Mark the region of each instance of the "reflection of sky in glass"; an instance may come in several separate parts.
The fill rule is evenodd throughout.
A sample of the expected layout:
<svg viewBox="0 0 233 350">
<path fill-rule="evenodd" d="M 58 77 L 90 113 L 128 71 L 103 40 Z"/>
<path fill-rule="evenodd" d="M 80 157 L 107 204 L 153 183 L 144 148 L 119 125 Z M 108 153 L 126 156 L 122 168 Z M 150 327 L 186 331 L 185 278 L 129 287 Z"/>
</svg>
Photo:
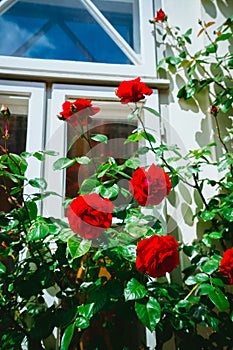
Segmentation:
<svg viewBox="0 0 233 350">
<path fill-rule="evenodd" d="M 1 37 L 5 39 L 0 41 L 0 55 L 50 59 L 57 59 L 94 62 L 130 64 L 129 60 L 126 56 L 89 13 L 77 2 L 79 8 L 72 8 L 19 1 L 0 17 Z M 127 4 L 128 13 L 111 12 L 112 5 L 116 5 L 114 1 L 109 3 L 105 2 L 105 8 L 100 8 L 114 27 L 124 38 L 133 48 L 132 17 L 132 13 L 131 5 Z M 100 0 L 95 0 L 96 4 L 104 2 Z"/>
</svg>

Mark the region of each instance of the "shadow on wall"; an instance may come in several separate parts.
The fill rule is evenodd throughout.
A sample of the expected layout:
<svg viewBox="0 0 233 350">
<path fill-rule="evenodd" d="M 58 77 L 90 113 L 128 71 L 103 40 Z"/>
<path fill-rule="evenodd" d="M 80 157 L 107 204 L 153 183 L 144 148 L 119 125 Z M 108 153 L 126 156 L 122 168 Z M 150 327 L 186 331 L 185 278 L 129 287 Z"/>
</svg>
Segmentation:
<svg viewBox="0 0 233 350">
<path fill-rule="evenodd" d="M 220 10 L 224 17 L 228 17 L 231 12 L 230 9 L 230 5 L 232 5 L 232 0 L 201 0 L 202 5 L 204 8 L 207 14 L 214 19 L 216 19 Z"/>
</svg>

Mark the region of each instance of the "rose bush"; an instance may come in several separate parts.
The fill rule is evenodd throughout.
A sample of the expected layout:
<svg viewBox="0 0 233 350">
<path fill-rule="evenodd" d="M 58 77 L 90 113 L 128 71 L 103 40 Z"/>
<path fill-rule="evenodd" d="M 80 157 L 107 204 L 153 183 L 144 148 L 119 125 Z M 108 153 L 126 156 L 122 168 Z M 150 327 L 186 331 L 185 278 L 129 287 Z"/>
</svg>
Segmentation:
<svg viewBox="0 0 233 350">
<path fill-rule="evenodd" d="M 10 125 L 11 113 L 5 105 L 1 110 L 3 143 L 0 147 L 0 173 L 1 185 L 11 210 L 0 213 L 0 303 L 1 349 L 6 350 L 26 348 L 30 350 L 44 349 L 48 340 L 53 340 L 54 330 L 59 329 L 59 346 L 61 350 L 91 349 L 136 350 L 146 349 L 145 327 L 156 336 L 156 350 L 161 350 L 166 342 L 171 341 L 177 350 L 197 349 L 208 350 L 224 350 L 233 348 L 232 324 L 233 314 L 233 298 L 230 286 L 233 282 L 232 247 L 233 243 L 232 226 L 232 213 L 233 165 L 231 144 L 233 129 L 228 127 L 223 136 L 219 123 L 219 116 L 230 114 L 233 92 L 231 72 L 233 55 L 228 53 L 224 56 L 218 54 L 218 45 L 232 37 L 233 19 L 229 18 L 219 29 L 214 40 L 206 47 L 194 55 L 189 53 L 186 43 L 191 44 L 190 30 L 183 34 L 168 25 L 168 17 L 161 8 L 152 22 L 164 32 L 163 40 L 174 40 L 173 47 L 181 51 L 160 61 L 159 70 L 164 65 L 173 72 L 184 67 L 187 81 L 179 90 L 178 98 L 188 101 L 209 87 L 208 116 L 214 123 L 218 141 L 188 152 L 184 156 L 176 145 L 169 145 L 156 141 L 144 121 L 144 111 L 151 112 L 151 118 L 161 117 L 159 113 L 145 105 L 143 99 L 154 92 L 138 78 L 122 82 L 116 91 L 120 103 L 129 103 L 132 112 L 128 118 L 137 120 L 137 125 L 125 142 L 136 144 L 135 151 L 126 159 L 115 159 L 112 152 L 105 153 L 104 162 L 97 155 L 94 159 L 86 155 L 79 157 L 59 157 L 56 151 L 42 150 L 30 153 L 14 154 L 8 149 L 8 140 L 11 135 Z M 54 171 L 67 171 L 68 185 L 72 184 L 72 173 L 79 170 L 81 164 L 94 169 L 90 176 L 75 186 L 73 198 L 64 198 L 64 212 L 68 215 L 64 219 L 45 216 L 39 209 L 38 203 L 49 196 L 57 196 L 55 192 L 48 191 L 46 179 L 39 177 L 27 179 L 27 169 L 31 160 L 44 161 L 45 157 L 58 157 L 53 163 Z M 174 235 L 167 235 L 165 221 L 166 201 L 171 200 L 181 182 L 194 195 L 193 204 L 197 204 L 193 219 L 193 228 L 198 222 L 196 239 L 188 245 L 177 239 L 180 227 L 175 230 Z M 90 133 L 91 118 L 100 110 L 89 100 L 82 99 L 74 102 L 66 101 L 58 118 L 79 130 L 83 141 L 92 150 L 93 142 L 108 143 L 107 135 Z M 209 56 L 216 69 L 223 68 L 216 79 L 207 68 Z M 218 179 L 205 177 L 206 166 L 213 168 L 219 175 Z M 149 152 L 154 155 L 152 165 L 142 164 L 142 159 Z M 212 25 L 202 24 L 200 35 Z M 205 188 L 212 189 L 213 195 L 205 196 Z M 213 158 L 212 147 L 218 147 L 218 152 Z M 54 343 L 48 346 L 54 350 L 58 346 Z M 49 292 L 54 298 L 46 302 Z M 159 213 L 159 204 L 164 207 Z M 204 77 L 197 75 L 204 71 Z M 178 281 L 173 277 L 178 274 Z M 25 192 L 30 187 L 31 191 Z"/>
</svg>

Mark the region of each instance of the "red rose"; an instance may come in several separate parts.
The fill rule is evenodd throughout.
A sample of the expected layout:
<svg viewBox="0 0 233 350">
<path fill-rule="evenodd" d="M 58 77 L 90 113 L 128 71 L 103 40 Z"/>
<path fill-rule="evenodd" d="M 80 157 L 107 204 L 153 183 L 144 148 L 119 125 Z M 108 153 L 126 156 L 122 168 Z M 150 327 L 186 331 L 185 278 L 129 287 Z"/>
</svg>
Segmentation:
<svg viewBox="0 0 233 350">
<path fill-rule="evenodd" d="M 154 21 L 158 22 L 161 21 L 159 22 L 164 22 L 167 18 L 167 17 L 163 10 L 161 9 L 157 11 L 156 16 L 155 18 L 154 16 Z"/>
<path fill-rule="evenodd" d="M 139 168 L 133 173 L 132 178 L 129 182 L 129 188 L 135 198 L 141 206 L 153 205 L 157 205 L 169 194 L 172 187 L 169 176 L 165 173 L 163 169 L 159 167 L 152 163 L 147 172 L 144 168 Z"/>
<path fill-rule="evenodd" d="M 114 207 L 111 201 L 108 199 L 100 197 L 97 193 L 93 193 L 79 196 L 73 200 L 68 208 L 67 214 L 70 227 L 74 232 L 79 234 L 82 237 L 88 239 L 95 239 L 99 237 L 102 232 L 111 226 L 112 220 L 112 211 Z"/>
<path fill-rule="evenodd" d="M 220 273 L 224 275 L 228 276 L 231 285 L 232 283 L 233 285 L 233 248 L 229 248 L 231 249 L 228 249 L 224 252 L 222 260 L 220 262 Z"/>
<path fill-rule="evenodd" d="M 63 110 L 58 116 L 59 119 L 63 120 L 67 120 L 72 126 L 77 126 L 79 122 L 82 125 L 86 125 L 89 117 L 99 112 L 100 111 L 100 107 L 94 107 L 92 106 L 92 102 L 93 101 L 82 98 L 73 102 L 68 101 L 64 102 L 62 106 Z"/>
<path fill-rule="evenodd" d="M 137 248 L 136 266 L 139 271 L 147 274 L 152 277 L 156 277 L 163 276 L 167 272 L 171 272 L 179 263 L 179 255 L 178 248 L 179 244 L 173 236 L 162 236 L 154 235 L 150 237 L 142 240 L 138 243 Z"/>
<path fill-rule="evenodd" d="M 140 82 L 140 78 L 139 77 L 133 80 L 125 81 L 121 82 L 117 90 L 116 91 L 116 95 L 121 99 L 120 103 L 136 102 L 146 97 L 143 95 L 151 95 L 153 91 L 144 84 L 145 83 Z"/>
</svg>

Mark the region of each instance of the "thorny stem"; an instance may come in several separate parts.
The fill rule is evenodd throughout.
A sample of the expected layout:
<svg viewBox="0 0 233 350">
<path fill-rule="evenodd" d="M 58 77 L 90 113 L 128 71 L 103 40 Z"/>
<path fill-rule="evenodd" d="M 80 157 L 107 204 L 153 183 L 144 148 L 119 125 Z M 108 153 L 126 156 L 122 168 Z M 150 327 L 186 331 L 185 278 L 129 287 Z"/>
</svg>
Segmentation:
<svg viewBox="0 0 233 350">
<path fill-rule="evenodd" d="M 195 188 L 198 192 L 206 209 L 209 210 L 210 210 L 210 208 L 204 197 L 200 187 L 198 183 L 198 178 L 196 174 L 193 174 L 193 178 L 195 183 Z M 213 219 L 211 222 L 214 228 L 218 233 L 219 231 L 219 229 L 217 224 L 215 220 Z M 226 246 L 223 239 L 221 237 L 220 242 L 221 244 L 223 249 L 226 250 Z M 218 214 L 220 217 L 222 219 L 221 215 L 219 214 Z"/>
</svg>

